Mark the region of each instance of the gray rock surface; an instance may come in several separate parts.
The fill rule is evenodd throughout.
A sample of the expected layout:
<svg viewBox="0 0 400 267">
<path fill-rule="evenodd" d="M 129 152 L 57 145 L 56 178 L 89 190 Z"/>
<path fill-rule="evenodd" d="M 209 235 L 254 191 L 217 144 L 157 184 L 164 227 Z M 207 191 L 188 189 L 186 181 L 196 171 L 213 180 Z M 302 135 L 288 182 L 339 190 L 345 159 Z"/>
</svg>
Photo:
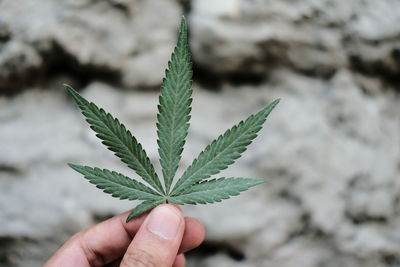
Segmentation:
<svg viewBox="0 0 400 267">
<path fill-rule="evenodd" d="M 175 41 L 176 31 L 181 11 L 179 6 L 174 0 L 158 1 L 153 0 L 145 1 L 138 0 L 132 1 L 114 1 L 66 0 L 62 1 L 42 0 L 33 0 L 21 1 L 7 0 L 0 2 L 0 76 L 2 83 L 0 90 L 10 91 L 13 87 L 13 81 L 17 79 L 26 79 L 25 83 L 29 81 L 28 76 L 31 69 L 38 70 L 45 73 L 50 70 L 60 68 L 86 68 L 86 72 L 78 75 L 96 75 L 96 71 L 112 77 L 128 87 L 145 88 L 153 88 L 159 85 L 164 73 L 165 65 Z M 21 52 L 20 46 L 26 47 Z M 21 87 L 15 84 L 15 88 Z"/>
<path fill-rule="evenodd" d="M 278 66 L 285 66 L 304 73 L 323 77 L 332 75 L 336 70 L 345 67 L 351 67 L 363 72 L 376 75 L 399 75 L 399 23 L 400 17 L 399 8 L 400 2 L 395 0 L 376 1 L 372 0 L 362 1 L 303 0 L 289 1 L 251 1 L 245 0 L 223 1 L 218 5 L 214 5 L 212 0 L 193 0 L 193 10 L 190 17 L 192 24 L 192 44 L 195 60 L 201 67 L 219 75 L 242 74 L 265 75 Z"/>
<path fill-rule="evenodd" d="M 62 88 L 61 83 L 77 83 L 85 96 L 116 116 L 138 137 L 159 172 L 155 124 L 158 99 L 158 91 L 140 92 L 127 89 L 155 88 L 159 85 L 175 39 L 183 2 L 188 7 L 195 75 L 193 110 L 190 130 L 179 173 L 210 142 L 225 130 L 276 98 L 282 100 L 255 141 L 238 162 L 221 174 L 226 176 L 267 177 L 269 182 L 222 203 L 204 206 L 184 206 L 185 213 L 204 222 L 208 231 L 205 245 L 188 255 L 188 266 L 333 267 L 392 267 L 400 265 L 400 104 L 399 88 L 400 10 L 397 0 L 365 1 L 297 0 L 293 1 L 241 0 L 144 1 L 34 0 L 20 1 L 0 0 L 0 94 L 21 89 L 26 91 L 12 97 L 0 95 L 0 266 L 38 266 L 74 233 L 103 219 L 133 207 L 136 202 L 120 201 L 104 194 L 66 166 L 67 162 L 105 167 L 136 176 L 102 146 L 86 124 L 77 108 Z M 216 87 L 210 92 L 208 83 Z"/>
</svg>

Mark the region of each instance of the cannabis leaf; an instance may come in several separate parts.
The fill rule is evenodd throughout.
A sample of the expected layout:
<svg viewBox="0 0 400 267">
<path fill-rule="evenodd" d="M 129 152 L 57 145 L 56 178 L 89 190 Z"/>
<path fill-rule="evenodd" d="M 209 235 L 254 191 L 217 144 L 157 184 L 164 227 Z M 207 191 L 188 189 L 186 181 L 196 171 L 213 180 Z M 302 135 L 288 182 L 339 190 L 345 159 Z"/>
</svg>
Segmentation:
<svg viewBox="0 0 400 267">
<path fill-rule="evenodd" d="M 112 194 L 113 197 L 119 197 L 120 199 L 139 200 L 159 200 L 164 198 L 159 194 L 150 188 L 141 183 L 114 171 L 110 171 L 106 169 L 92 168 L 87 166 L 83 166 L 71 164 L 68 164 L 71 168 L 84 175 L 84 177 L 94 184 L 100 189 L 102 189 L 106 193 Z"/>
<path fill-rule="evenodd" d="M 159 100 L 157 129 L 160 161 L 164 182 L 163 186 L 150 160 L 141 145 L 126 127 L 110 114 L 84 98 L 70 86 L 66 85 L 68 91 L 78 105 L 90 126 L 96 133 L 97 137 L 101 139 L 103 144 L 132 169 L 145 181 L 147 185 L 119 173 L 105 169 L 69 164 L 71 168 L 80 173 L 88 180 L 106 193 L 121 199 L 136 200 L 144 200 L 141 204 L 135 207 L 129 215 L 127 221 L 163 203 L 168 202 L 178 204 L 202 204 L 219 202 L 266 181 L 266 179 L 236 178 L 223 178 L 208 180 L 207 179 L 225 169 L 241 156 L 260 130 L 267 117 L 280 100 L 276 100 L 269 105 L 228 130 L 204 149 L 172 187 L 175 175 L 178 168 L 188 131 L 192 98 L 192 66 L 187 36 L 187 26 L 186 19 L 182 18 L 177 44 L 173 52 L 166 71 L 166 76 L 163 80 Z"/>
<path fill-rule="evenodd" d="M 187 192 L 176 196 L 174 196 L 169 199 L 171 203 L 180 204 L 202 204 L 218 202 L 222 201 L 223 199 L 227 199 L 231 196 L 239 195 L 241 192 L 246 190 L 251 187 L 265 182 L 265 179 L 234 178 L 220 178 L 218 179 L 214 179 L 209 181 L 205 181 L 198 184 L 194 184 Z"/>
<path fill-rule="evenodd" d="M 97 133 L 96 136 L 101 139 L 103 144 L 107 146 L 109 150 L 113 151 L 117 157 L 118 157 L 147 182 L 161 193 L 163 194 L 164 192 L 163 188 L 151 162 L 140 144 L 132 135 L 129 130 L 126 130 L 125 126 L 118 121 L 118 119 L 112 117 L 112 115 L 97 107 L 94 103 L 90 103 L 76 92 L 73 88 L 66 86 L 70 94 L 74 99 L 80 108 L 87 121 L 90 125 L 91 129 Z"/>
<path fill-rule="evenodd" d="M 160 162 L 162 169 L 166 191 L 167 195 L 169 193 L 171 184 L 178 167 L 189 126 L 191 97 L 192 91 L 191 87 L 192 69 L 190 56 L 188 47 L 187 34 L 187 28 L 186 21 L 182 20 L 177 44 L 172 55 L 166 71 L 166 77 L 163 82 L 159 99 L 160 104 L 158 106 L 159 111 L 157 127 Z"/>
<path fill-rule="evenodd" d="M 219 173 L 222 170 L 227 168 L 227 166 L 233 163 L 235 159 L 239 158 L 246 148 L 252 141 L 257 136 L 257 132 L 262 128 L 262 124 L 265 122 L 266 118 L 279 101 L 277 100 L 256 114 L 249 117 L 249 118 L 228 130 L 211 143 L 204 151 L 200 153 L 199 157 L 193 161 L 192 165 L 187 169 L 177 183 L 172 191 L 172 196 L 174 196 L 182 193 L 189 189 L 191 185 L 208 178 L 212 175 Z"/>
</svg>

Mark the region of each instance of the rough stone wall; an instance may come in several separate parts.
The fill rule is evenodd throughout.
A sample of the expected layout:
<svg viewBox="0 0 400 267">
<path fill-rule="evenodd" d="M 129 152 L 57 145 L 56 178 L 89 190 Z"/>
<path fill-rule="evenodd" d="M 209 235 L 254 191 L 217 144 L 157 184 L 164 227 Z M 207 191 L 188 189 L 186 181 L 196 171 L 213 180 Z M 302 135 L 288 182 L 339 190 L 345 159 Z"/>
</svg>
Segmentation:
<svg viewBox="0 0 400 267">
<path fill-rule="evenodd" d="M 238 162 L 222 174 L 227 175 L 270 178 L 270 182 L 220 204 L 184 207 L 186 214 L 201 219 L 207 227 L 207 239 L 203 246 L 188 255 L 188 266 L 334 267 L 334 266 L 400 267 L 400 132 L 400 2 L 396 0 L 217 0 L 168 1 L 144 0 L 111 0 L 105 1 L 77 0 L 0 0 L 0 266 L 38 266 L 73 233 L 96 222 L 132 207 L 131 202 L 115 200 L 99 191 L 66 166 L 70 162 L 107 167 L 130 174 L 97 140 L 62 87 L 61 83 L 69 83 L 80 89 L 84 95 L 117 116 L 138 137 L 158 170 L 155 123 L 158 88 L 175 39 L 180 15 L 185 13 L 189 20 L 195 75 L 193 111 L 190 131 L 182 162 L 182 169 L 211 141 L 226 129 L 276 98 L 281 98 L 281 103 L 271 115 L 259 136 Z"/>
</svg>

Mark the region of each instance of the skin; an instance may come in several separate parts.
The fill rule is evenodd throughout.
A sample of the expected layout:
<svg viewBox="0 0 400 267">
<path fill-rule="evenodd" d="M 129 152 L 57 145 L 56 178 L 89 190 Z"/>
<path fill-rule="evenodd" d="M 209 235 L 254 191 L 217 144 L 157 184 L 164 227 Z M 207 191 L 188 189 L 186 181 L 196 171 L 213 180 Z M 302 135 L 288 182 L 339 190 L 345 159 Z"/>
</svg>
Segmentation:
<svg viewBox="0 0 400 267">
<path fill-rule="evenodd" d="M 51 267 L 60 266 L 69 267 L 116 266 L 129 267 L 133 266 L 138 267 L 185 267 L 185 258 L 183 253 L 196 247 L 203 242 L 205 233 L 203 225 L 197 220 L 193 218 L 184 217 L 179 207 L 169 204 L 162 204 L 151 211 L 133 219 L 127 223 L 125 221 L 129 213 L 128 211 L 78 233 L 73 236 L 45 263 L 44 267 Z"/>
</svg>

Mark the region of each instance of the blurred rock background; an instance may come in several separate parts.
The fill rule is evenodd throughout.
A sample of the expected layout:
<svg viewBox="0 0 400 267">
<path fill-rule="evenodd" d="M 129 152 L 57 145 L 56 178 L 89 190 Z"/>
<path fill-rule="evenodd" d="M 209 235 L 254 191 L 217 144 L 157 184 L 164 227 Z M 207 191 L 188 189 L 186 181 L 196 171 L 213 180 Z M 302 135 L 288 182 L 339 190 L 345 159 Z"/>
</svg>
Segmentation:
<svg viewBox="0 0 400 267">
<path fill-rule="evenodd" d="M 202 246 L 188 255 L 188 266 L 343 267 L 400 267 L 400 0 L 181 0 L 0 0 L 0 266 L 39 266 L 72 234 L 103 219 L 133 207 L 135 203 L 114 199 L 98 190 L 66 166 L 67 162 L 106 167 L 134 175 L 104 148 L 86 125 L 77 108 L 62 88 L 63 83 L 72 84 L 85 96 L 120 118 L 140 140 L 158 169 L 155 123 L 158 91 L 166 64 L 175 42 L 180 15 L 185 14 L 189 19 L 194 68 L 194 101 L 190 132 L 181 166 L 186 167 L 203 148 L 223 131 L 276 98 L 282 98 L 280 105 L 270 116 L 263 131 L 240 160 L 222 174 L 249 177 L 267 177 L 271 181 L 223 203 L 205 206 L 185 206 L 185 213 L 205 222 L 208 237 Z"/>
</svg>

